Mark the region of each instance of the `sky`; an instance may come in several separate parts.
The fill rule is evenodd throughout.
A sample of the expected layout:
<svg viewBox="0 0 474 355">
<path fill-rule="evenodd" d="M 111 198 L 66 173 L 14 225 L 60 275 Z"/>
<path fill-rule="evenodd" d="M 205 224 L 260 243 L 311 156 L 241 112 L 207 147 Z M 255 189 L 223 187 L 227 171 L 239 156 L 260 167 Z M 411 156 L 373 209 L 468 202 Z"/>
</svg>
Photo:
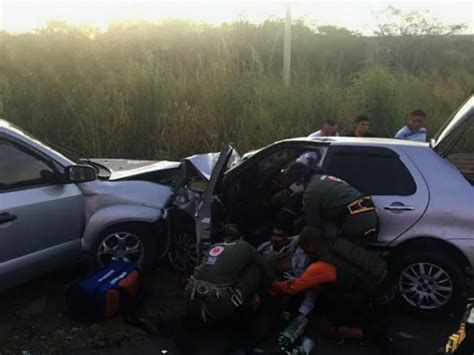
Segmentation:
<svg viewBox="0 0 474 355">
<path fill-rule="evenodd" d="M 0 0 L 0 29 L 15 33 L 32 31 L 47 24 L 50 20 L 62 20 L 78 25 L 93 25 L 105 30 L 110 23 L 131 20 L 162 21 L 169 18 L 181 18 L 199 22 L 215 24 L 243 19 L 257 23 L 269 18 L 284 18 L 286 9 L 285 2 L 263 0 L 257 1 L 241 1 L 189 0 L 185 1 L 141 0 L 100 0 L 96 1 L 86 0 L 65 1 L 61 0 Z M 290 3 L 293 19 L 303 19 L 310 24 L 319 25 L 333 25 L 355 30 L 367 35 L 372 34 L 377 25 L 377 15 L 390 5 L 394 6 L 405 12 L 414 11 L 424 11 L 428 17 L 436 17 L 446 25 L 463 23 L 468 26 L 466 33 L 474 33 L 474 0 L 400 1 L 395 2 L 385 1 L 363 1 L 357 0 L 347 1 L 302 0 Z"/>
</svg>

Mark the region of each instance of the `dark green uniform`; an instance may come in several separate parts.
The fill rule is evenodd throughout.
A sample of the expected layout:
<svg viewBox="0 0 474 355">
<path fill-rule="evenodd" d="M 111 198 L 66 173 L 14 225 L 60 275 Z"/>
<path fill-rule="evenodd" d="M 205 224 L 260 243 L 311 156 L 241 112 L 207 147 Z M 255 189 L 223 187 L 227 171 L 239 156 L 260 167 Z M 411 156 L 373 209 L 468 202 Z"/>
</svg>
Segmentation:
<svg viewBox="0 0 474 355">
<path fill-rule="evenodd" d="M 206 253 L 202 262 L 196 269 L 192 278 L 192 286 L 188 288 L 188 295 L 190 302 L 190 312 L 199 312 L 201 317 L 205 320 L 209 319 L 220 320 L 231 317 L 254 302 L 255 295 L 268 286 L 271 279 L 271 267 L 264 260 L 254 247 L 245 241 L 237 240 L 235 241 L 215 244 Z"/>
<path fill-rule="evenodd" d="M 328 319 L 337 324 L 356 325 L 365 327 L 382 316 L 385 312 L 372 302 L 387 292 L 388 283 L 386 262 L 376 253 L 368 250 L 344 239 L 338 239 L 320 259 L 335 266 L 337 270 L 337 279 L 335 284 L 326 286 L 319 295 L 318 306 Z"/>
<path fill-rule="evenodd" d="M 325 222 L 334 222 L 338 227 L 340 236 L 357 241 L 362 241 L 374 238 L 376 234 L 378 221 L 377 215 L 370 198 L 364 198 L 362 194 L 344 181 L 332 176 L 326 175 L 314 175 L 305 190 L 303 198 L 304 210 L 306 226 L 322 228 Z"/>
<path fill-rule="evenodd" d="M 354 295 L 358 293 L 364 294 L 372 294 L 387 274 L 387 266 L 385 261 L 376 253 L 368 250 L 346 240 L 340 239 L 335 241 L 328 251 L 321 256 L 319 260 L 334 265 L 337 270 L 337 280 L 334 286 L 342 291 L 342 293 L 350 293 Z"/>
</svg>

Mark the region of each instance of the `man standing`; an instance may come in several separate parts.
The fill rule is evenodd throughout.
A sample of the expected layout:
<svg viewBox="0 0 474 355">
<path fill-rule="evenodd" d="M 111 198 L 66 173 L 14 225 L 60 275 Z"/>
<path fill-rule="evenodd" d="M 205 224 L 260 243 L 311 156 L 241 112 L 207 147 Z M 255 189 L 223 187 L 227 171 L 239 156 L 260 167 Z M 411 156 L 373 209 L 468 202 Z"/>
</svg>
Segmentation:
<svg viewBox="0 0 474 355">
<path fill-rule="evenodd" d="M 370 121 L 368 117 L 366 116 L 361 115 L 356 118 L 355 123 L 355 129 L 351 132 L 346 135 L 346 136 L 351 137 L 374 137 L 374 135 L 373 134 L 369 132 L 370 126 Z"/>
<path fill-rule="evenodd" d="M 418 109 L 412 112 L 409 117 L 407 124 L 399 130 L 394 138 L 414 141 L 425 142 L 427 141 L 427 132 L 425 127 L 426 119 L 426 115 L 424 111 Z"/>
<path fill-rule="evenodd" d="M 216 321 L 229 321 L 234 318 L 239 318 L 259 303 L 259 293 L 271 280 L 273 276 L 272 270 L 255 248 L 248 243 L 239 239 L 240 235 L 236 226 L 228 225 L 224 228 L 224 242 L 215 244 L 206 252 L 202 263 L 196 268 L 194 273 L 189 280 L 186 290 L 188 301 L 188 318 L 193 319 L 199 319 L 205 323 Z"/>
<path fill-rule="evenodd" d="M 320 130 L 317 131 L 309 135 L 308 138 L 326 137 L 329 136 L 339 136 L 337 123 L 333 120 L 327 119 L 323 124 Z"/>
</svg>

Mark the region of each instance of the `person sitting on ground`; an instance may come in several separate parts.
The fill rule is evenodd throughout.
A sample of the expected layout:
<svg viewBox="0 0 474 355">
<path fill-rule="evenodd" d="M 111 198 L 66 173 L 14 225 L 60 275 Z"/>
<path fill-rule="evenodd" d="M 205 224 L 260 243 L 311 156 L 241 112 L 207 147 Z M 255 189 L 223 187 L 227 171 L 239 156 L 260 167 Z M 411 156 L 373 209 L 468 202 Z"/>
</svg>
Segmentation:
<svg viewBox="0 0 474 355">
<path fill-rule="evenodd" d="M 295 279 L 273 282 L 271 293 L 295 294 L 318 289 L 317 310 L 322 316 L 322 330 L 328 335 L 339 338 L 352 338 L 359 339 L 366 338 L 373 329 L 374 316 L 367 311 L 370 299 L 375 296 L 387 278 L 387 267 L 385 261 L 376 254 L 366 250 L 347 240 L 342 239 L 330 240 L 323 238 L 321 230 L 313 227 L 305 227 L 300 233 L 298 245 L 303 249 L 305 253 L 317 261 L 310 264 L 304 273 Z"/>
<path fill-rule="evenodd" d="M 271 265 L 275 265 L 275 274 L 277 280 L 285 280 L 292 279 L 303 274 L 307 267 L 313 260 L 308 257 L 298 245 L 298 235 L 291 237 L 289 232 L 291 228 L 288 223 L 290 220 L 280 216 L 273 229 L 273 235 L 271 240 L 264 243 L 258 248 L 259 252 L 267 259 L 274 260 Z M 283 314 L 288 314 L 296 311 L 301 314 L 308 316 L 313 309 L 316 295 L 312 290 L 307 293 L 296 297 L 291 296 L 280 298 L 269 297 L 265 299 L 260 310 L 255 319 L 253 332 L 255 336 L 255 343 L 253 344 L 255 348 L 260 348 L 261 344 L 268 340 L 272 328 L 275 324 L 279 324 Z"/>
<path fill-rule="evenodd" d="M 297 243 L 297 238 L 293 237 L 290 237 L 290 233 L 287 227 L 277 221 L 274 225 L 271 240 L 264 242 L 258 246 L 257 251 L 261 254 L 270 258 L 284 258 L 292 253 L 296 247 Z"/>
<path fill-rule="evenodd" d="M 273 272 L 271 268 L 253 246 L 240 239 L 240 234 L 237 225 L 224 225 L 223 242 L 215 244 L 206 252 L 201 264 L 197 266 L 194 273 L 188 281 L 186 292 L 188 300 L 188 319 L 199 320 L 203 323 L 212 323 L 216 321 L 231 321 L 236 318 L 240 318 L 245 313 L 252 310 L 259 302 L 259 294 L 263 287 L 269 284 L 273 278 Z"/>
<path fill-rule="evenodd" d="M 330 136 L 339 136 L 337 123 L 333 120 L 327 119 L 323 124 L 320 130 L 319 130 L 308 135 L 308 138 L 329 137 Z"/>
<path fill-rule="evenodd" d="M 408 120 L 407 124 L 403 127 L 396 133 L 395 138 L 400 139 L 413 141 L 426 142 L 427 140 L 427 131 L 425 127 L 426 121 L 426 113 L 422 110 L 418 109 L 411 112 Z"/>
<path fill-rule="evenodd" d="M 355 123 L 355 127 L 353 131 L 346 134 L 346 136 L 351 137 L 376 137 L 371 133 L 369 132 L 370 126 L 370 120 L 367 116 L 361 115 L 356 118 Z"/>
<path fill-rule="evenodd" d="M 257 249 L 260 254 L 267 260 L 271 260 L 275 267 L 275 274 L 276 278 L 283 279 L 291 274 L 292 275 L 299 275 L 304 271 L 309 263 L 309 260 L 307 256 L 298 245 L 298 235 L 291 236 L 291 231 L 292 227 L 286 223 L 281 220 L 276 222 L 273 228 L 273 234 L 271 240 L 262 243 Z"/>
</svg>

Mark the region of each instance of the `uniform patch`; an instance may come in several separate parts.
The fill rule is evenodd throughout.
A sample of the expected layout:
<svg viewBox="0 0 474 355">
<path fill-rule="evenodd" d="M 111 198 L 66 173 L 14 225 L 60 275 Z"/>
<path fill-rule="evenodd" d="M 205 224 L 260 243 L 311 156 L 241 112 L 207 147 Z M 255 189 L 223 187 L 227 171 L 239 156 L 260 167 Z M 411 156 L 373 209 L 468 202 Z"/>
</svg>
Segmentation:
<svg viewBox="0 0 474 355">
<path fill-rule="evenodd" d="M 206 261 L 206 264 L 210 265 L 214 265 L 216 262 L 217 261 L 217 257 L 208 257 Z"/>
<path fill-rule="evenodd" d="M 224 250 L 224 247 L 222 246 L 215 246 L 209 251 L 209 255 L 212 256 L 216 257 L 220 255 Z"/>
</svg>

